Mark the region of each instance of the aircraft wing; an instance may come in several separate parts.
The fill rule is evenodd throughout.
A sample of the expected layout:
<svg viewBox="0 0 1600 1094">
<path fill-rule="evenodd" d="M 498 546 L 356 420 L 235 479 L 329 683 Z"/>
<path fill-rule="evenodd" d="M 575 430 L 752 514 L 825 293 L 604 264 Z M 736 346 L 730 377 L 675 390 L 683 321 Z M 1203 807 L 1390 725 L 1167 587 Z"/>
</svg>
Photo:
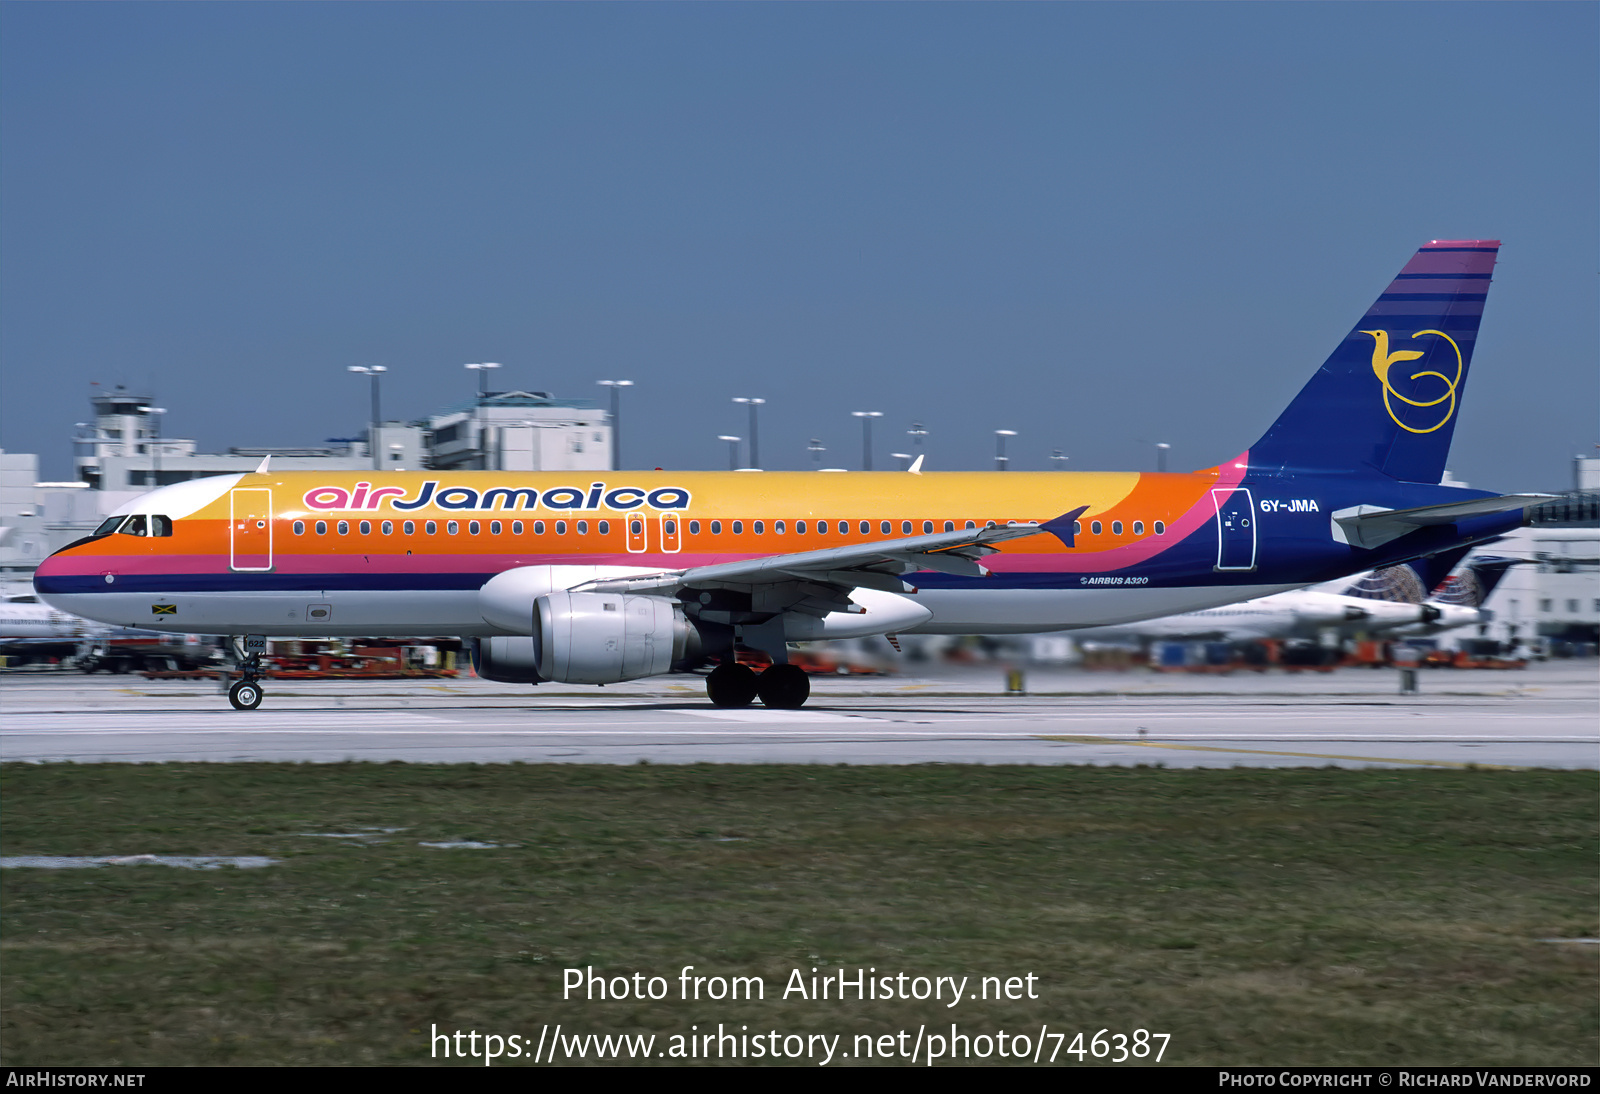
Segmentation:
<svg viewBox="0 0 1600 1094">
<path fill-rule="evenodd" d="M 1330 514 L 1334 540 L 1359 548 L 1373 549 L 1425 526 L 1449 524 L 1464 518 L 1487 515 L 1531 507 L 1556 496 L 1547 494 L 1512 494 L 1399 510 L 1392 510 L 1370 505 L 1359 505 Z"/>
<path fill-rule="evenodd" d="M 821 586 L 815 599 L 797 587 L 791 592 L 799 601 L 782 609 L 815 610 L 819 615 L 839 608 L 837 593 L 863 587 L 901 594 L 907 590 L 900 576 L 920 570 L 936 570 L 966 576 L 987 576 L 988 572 L 977 560 L 998 550 L 996 543 L 1048 532 L 1072 546 L 1075 522 L 1088 507 L 1084 506 L 1046 522 L 966 529 L 877 541 L 844 547 L 792 553 L 630 577 L 601 579 L 576 588 L 580 591 L 675 595 L 687 588 L 756 591 L 764 586 Z"/>
</svg>

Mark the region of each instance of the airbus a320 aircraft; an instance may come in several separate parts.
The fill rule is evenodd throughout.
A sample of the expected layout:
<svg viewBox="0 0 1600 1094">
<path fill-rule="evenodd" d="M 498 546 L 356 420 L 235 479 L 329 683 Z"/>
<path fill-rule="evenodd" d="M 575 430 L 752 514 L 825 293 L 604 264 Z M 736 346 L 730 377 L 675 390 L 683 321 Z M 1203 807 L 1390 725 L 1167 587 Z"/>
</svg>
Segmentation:
<svg viewBox="0 0 1600 1094">
<path fill-rule="evenodd" d="M 1321 582 L 1490 538 L 1518 525 L 1535 495 L 1497 496 L 1440 485 L 1499 241 L 1431 241 L 1417 252 L 1258 443 L 1222 464 L 1191 473 L 609 473 L 593 480 L 549 473 L 425 472 L 350 474 L 256 472 L 181 483 L 147 493 L 39 566 L 36 590 L 60 609 L 110 623 L 245 637 L 246 651 L 273 635 L 459 635 L 474 640 L 478 673 L 494 681 L 604 684 L 713 665 L 706 687 L 714 705 L 798 708 L 810 693 L 806 675 L 786 658 L 787 641 L 893 633 L 1029 633 L 1119 623 L 1211 607 Z M 240 709 L 260 704 L 259 656 L 247 656 L 229 698 Z M 765 651 L 775 664 L 758 675 L 734 659 L 740 645 Z"/>
</svg>

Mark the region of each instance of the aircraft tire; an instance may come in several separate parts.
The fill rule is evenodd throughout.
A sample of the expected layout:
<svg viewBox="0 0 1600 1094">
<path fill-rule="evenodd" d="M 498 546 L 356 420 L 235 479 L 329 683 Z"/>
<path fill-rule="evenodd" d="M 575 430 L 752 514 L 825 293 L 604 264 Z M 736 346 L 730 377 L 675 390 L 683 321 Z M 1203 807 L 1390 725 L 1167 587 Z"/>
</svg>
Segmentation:
<svg viewBox="0 0 1600 1094">
<path fill-rule="evenodd" d="M 802 669 L 795 665 L 786 664 L 772 666 L 761 673 L 757 680 L 757 692 L 764 706 L 776 709 L 798 709 L 803 706 L 809 696 L 809 678 Z"/>
<path fill-rule="evenodd" d="M 236 710 L 253 710 L 260 706 L 263 696 L 260 685 L 253 681 L 237 681 L 228 689 L 228 697 L 231 704 Z"/>
<path fill-rule="evenodd" d="M 720 707 L 741 707 L 749 705 L 757 695 L 758 681 L 755 673 L 746 666 L 735 663 L 728 663 L 717 666 L 707 677 L 707 694 L 713 705 Z"/>
</svg>

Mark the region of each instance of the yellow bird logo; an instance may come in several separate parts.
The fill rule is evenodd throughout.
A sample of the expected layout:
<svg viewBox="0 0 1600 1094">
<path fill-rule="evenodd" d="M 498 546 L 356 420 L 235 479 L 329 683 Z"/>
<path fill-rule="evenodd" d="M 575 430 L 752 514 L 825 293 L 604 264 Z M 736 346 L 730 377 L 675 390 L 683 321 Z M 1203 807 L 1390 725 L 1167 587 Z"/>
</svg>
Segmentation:
<svg viewBox="0 0 1600 1094">
<path fill-rule="evenodd" d="M 1413 374 L 1408 378 L 1414 381 L 1427 377 L 1435 378 L 1445 385 L 1444 392 L 1431 400 L 1420 400 L 1407 397 L 1394 389 L 1389 377 L 1389 369 L 1398 363 L 1416 360 L 1425 356 L 1422 351 L 1398 350 L 1391 353 L 1389 349 L 1389 332 L 1382 330 L 1359 331 L 1375 339 L 1372 363 L 1373 370 L 1382 385 L 1385 407 L 1392 420 L 1403 429 L 1411 433 L 1424 434 L 1436 431 L 1452 419 L 1457 405 L 1457 390 L 1464 371 L 1463 357 L 1459 347 L 1450 336 L 1441 331 L 1429 329 L 1417 332 L 1410 336 L 1414 339 L 1423 335 L 1436 335 L 1452 345 L 1457 361 L 1454 377 L 1449 377 L 1436 370 L 1424 370 Z M 1405 423 L 1396 415 L 1391 398 L 1410 406 L 1421 408 L 1433 407 L 1448 402 L 1441 419 L 1427 428 L 1416 428 Z"/>
</svg>

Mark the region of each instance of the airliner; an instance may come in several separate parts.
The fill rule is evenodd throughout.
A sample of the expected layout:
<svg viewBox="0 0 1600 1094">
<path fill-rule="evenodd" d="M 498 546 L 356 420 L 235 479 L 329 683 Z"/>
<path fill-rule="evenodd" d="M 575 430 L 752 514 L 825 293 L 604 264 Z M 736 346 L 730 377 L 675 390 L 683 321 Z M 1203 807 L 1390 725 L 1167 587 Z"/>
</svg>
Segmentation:
<svg viewBox="0 0 1600 1094">
<path fill-rule="evenodd" d="M 901 633 L 1014 634 L 1123 623 L 1247 600 L 1483 541 L 1513 529 L 1544 495 L 1498 495 L 1440 485 L 1499 244 L 1498 240 L 1431 241 L 1419 249 L 1261 439 L 1236 457 L 1192 473 L 931 472 L 789 473 L 608 472 L 601 474 L 427 471 L 366 474 L 258 471 L 162 486 L 124 506 L 91 534 L 48 557 L 35 573 L 38 595 L 63 610 L 113 624 L 235 636 L 241 674 L 228 693 L 236 709 L 261 703 L 259 655 L 267 636 L 461 636 L 471 642 L 478 674 L 500 682 L 608 684 L 676 671 L 703 671 L 713 705 L 799 708 L 810 694 L 806 675 L 786 658 L 789 641 Z M 736 659 L 740 648 L 764 651 L 774 664 L 758 674 Z"/>
<path fill-rule="evenodd" d="M 1236 641 L 1267 639 L 1315 639 L 1330 631 L 1345 638 L 1364 634 L 1380 638 L 1427 636 L 1488 621 L 1483 604 L 1508 568 L 1524 560 L 1480 555 L 1458 574 L 1436 581 L 1429 572 L 1440 569 L 1429 559 L 1376 571 L 1349 585 L 1339 582 L 1267 596 L 1238 603 L 1134 623 L 1073 631 L 1074 639 L 1105 642 L 1214 638 Z"/>
</svg>

